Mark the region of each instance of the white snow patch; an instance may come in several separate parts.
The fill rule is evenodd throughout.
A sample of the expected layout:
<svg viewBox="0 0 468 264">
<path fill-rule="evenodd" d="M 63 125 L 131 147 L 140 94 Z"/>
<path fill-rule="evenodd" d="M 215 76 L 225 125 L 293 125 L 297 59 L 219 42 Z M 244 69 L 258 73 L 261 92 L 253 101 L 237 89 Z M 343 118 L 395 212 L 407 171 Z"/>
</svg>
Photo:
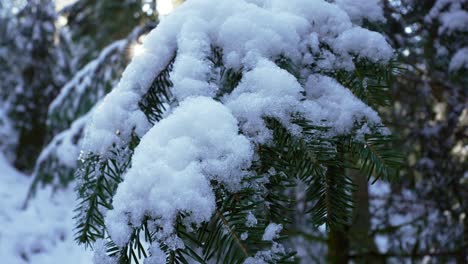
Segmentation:
<svg viewBox="0 0 468 264">
<path fill-rule="evenodd" d="M 262 238 L 262 240 L 269 241 L 271 241 L 279 237 L 279 233 L 282 231 L 283 227 L 281 224 L 271 223 L 266 227 L 266 228 Z"/>
<path fill-rule="evenodd" d="M 32 179 L 18 172 L 10 166 L 0 152 L 0 208 L 0 227 L 0 255 L 3 263 L 19 264 L 28 263 L 40 264 L 61 263 L 65 260 L 69 263 L 76 264 L 91 264 L 91 253 L 83 248 L 77 245 L 73 238 L 74 219 L 72 219 L 75 202 L 75 194 L 72 189 L 54 192 L 49 188 L 38 192 L 34 199 L 30 201 L 26 209 L 21 209 Z"/>
<path fill-rule="evenodd" d="M 144 215 L 148 215 L 155 219 L 159 218 L 158 224 L 163 228 L 165 237 L 173 231 L 173 222 L 178 213 L 183 212 L 190 213 L 190 222 L 199 223 L 209 220 L 215 209 L 215 201 L 210 181 L 215 180 L 233 190 L 238 189 L 240 181 L 247 172 L 243 171 L 249 167 L 253 156 L 253 148 L 250 142 L 243 136 L 238 134 L 237 120 L 233 117 L 228 108 L 210 98 L 204 97 L 187 98 L 173 113 L 154 126 L 142 139 L 140 145 L 136 148 L 132 161 L 132 167 L 124 177 L 125 181 L 120 185 L 114 198 L 114 209 L 109 212 L 107 217 L 108 229 L 114 241 L 119 245 L 126 243 L 131 229 L 127 226 L 128 221 L 138 226 Z"/>
<path fill-rule="evenodd" d="M 468 47 L 464 47 L 456 52 L 453 56 L 450 62 L 449 66 L 449 70 L 453 72 L 456 71 L 463 69 L 468 69 Z"/>
<path fill-rule="evenodd" d="M 354 22 L 361 24 L 364 18 L 372 22 L 381 22 L 385 21 L 382 8 L 380 5 L 382 0 L 336 0 L 335 3 L 344 10 L 345 10 Z"/>
</svg>

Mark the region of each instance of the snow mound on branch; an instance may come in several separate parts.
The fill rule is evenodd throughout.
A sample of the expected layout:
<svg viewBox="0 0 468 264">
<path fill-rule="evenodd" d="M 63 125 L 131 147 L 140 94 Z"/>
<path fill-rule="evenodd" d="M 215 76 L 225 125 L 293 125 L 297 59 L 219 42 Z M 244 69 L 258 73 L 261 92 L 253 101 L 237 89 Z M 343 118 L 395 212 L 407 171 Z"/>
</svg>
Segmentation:
<svg viewBox="0 0 468 264">
<path fill-rule="evenodd" d="M 454 11 L 441 14 L 440 18 L 439 19 L 441 23 L 441 27 L 439 29 L 439 33 L 442 33 L 449 34 L 457 31 L 466 32 L 468 31 L 468 12 L 463 10 L 458 10 Z"/>
<path fill-rule="evenodd" d="M 304 90 L 294 77 L 286 71 L 281 69 L 273 63 L 269 61 L 263 60 L 251 71 L 246 73 L 238 87 L 229 95 L 224 100 L 226 105 L 232 112 L 242 125 L 242 131 L 247 135 L 257 142 L 264 143 L 271 138 L 271 132 L 267 129 L 263 117 L 273 117 L 285 124 L 289 123 L 291 115 L 298 111 L 300 100 L 303 96 L 299 93 Z"/>
<path fill-rule="evenodd" d="M 468 69 L 468 47 L 464 47 L 456 52 L 452 58 L 449 65 L 449 70 L 453 72 L 453 71 L 457 71 L 463 69 Z"/>
<path fill-rule="evenodd" d="M 356 54 L 359 58 L 368 59 L 374 62 L 384 61 L 391 57 L 393 52 L 391 47 L 382 36 L 381 34 L 362 28 L 354 27 L 354 28 L 347 30 L 340 35 L 337 39 L 334 46 L 336 51 L 340 53 Z"/>
<path fill-rule="evenodd" d="M 440 34 L 450 35 L 458 31 L 461 32 L 467 32 L 468 30 L 467 23 L 468 25 L 468 13 L 466 9 L 464 9 L 462 5 L 468 3 L 468 1 L 464 0 L 437 0 L 426 17 L 425 18 L 426 22 L 430 23 L 436 20 L 440 23 L 438 31 L 439 35 Z"/>
<path fill-rule="evenodd" d="M 323 69 L 332 70 L 354 70 L 353 58 L 357 57 L 384 64 L 392 57 L 392 50 L 382 35 L 362 28 L 352 22 L 358 16 L 349 1 L 338 1 L 338 5 L 321 0 L 218 0 L 191 0 L 183 4 L 173 13 L 162 20 L 158 27 L 147 36 L 143 44 L 143 52 L 134 58 L 125 71 L 120 82 L 97 109 L 90 123 L 84 142 L 84 151 L 105 154 L 112 145 L 121 146 L 128 144 L 133 132 L 142 137 L 151 127 L 137 103 L 148 90 L 152 82 L 167 66 L 175 58 L 170 77 L 174 85 L 171 91 L 176 101 L 180 102 L 191 96 L 201 96 L 214 97 L 220 88 L 218 83 L 210 81 L 210 77 L 215 70 L 209 58 L 212 54 L 212 47 L 222 48 L 222 62 L 225 67 L 243 72 L 245 75 L 239 87 L 235 88 L 231 97 L 225 101 L 242 124 L 242 128 L 246 134 L 253 132 L 258 134 L 257 142 L 264 142 L 268 137 L 268 130 L 258 128 L 264 127 L 260 116 L 273 116 L 285 121 L 287 114 L 301 107 L 297 91 L 302 89 L 292 80 L 293 76 L 288 73 L 284 73 L 264 61 L 272 63 L 282 55 L 301 68 L 307 68 L 312 72 L 317 72 Z M 279 94 L 272 85 L 272 94 L 267 94 L 270 87 L 260 85 L 267 77 L 255 81 L 253 75 L 268 69 L 273 74 L 278 71 L 281 77 L 269 76 L 277 82 L 291 84 L 281 89 L 287 94 Z M 367 18 L 378 19 L 380 12 L 373 0 L 371 10 L 376 14 Z M 262 104 L 259 97 L 267 95 Z M 301 72 L 306 80 L 309 73 Z M 258 101 L 259 106 L 247 105 Z M 247 100 L 242 104 L 242 97 Z M 268 85 L 275 83 L 269 80 Z M 257 87 L 246 87 L 252 84 Z M 277 104 L 271 104 L 276 100 Z"/>
<path fill-rule="evenodd" d="M 335 3 L 340 7 L 347 12 L 351 19 L 355 22 L 361 24 L 364 19 L 366 19 L 372 22 L 381 22 L 385 21 L 382 8 L 380 5 L 381 0 L 336 0 Z"/>
<path fill-rule="evenodd" d="M 316 74 L 309 77 L 305 85 L 308 99 L 303 104 L 303 111 L 307 119 L 312 120 L 323 120 L 320 124 L 324 126 L 329 127 L 333 130 L 334 134 L 345 134 L 350 132 L 355 120 L 367 119 L 367 122 L 378 125 L 381 121 L 377 113 L 371 108 L 357 98 L 346 88 L 340 84 L 335 79 L 322 75 Z"/>
<path fill-rule="evenodd" d="M 266 228 L 262 238 L 262 240 L 267 241 L 271 241 L 277 238 L 278 238 L 279 234 L 282 230 L 282 228 L 283 228 L 281 224 L 271 223 L 266 227 Z"/>
<path fill-rule="evenodd" d="M 127 243 L 133 227 L 139 227 L 147 215 L 155 223 L 156 240 L 174 249 L 183 247 L 183 242 L 173 234 L 176 216 L 185 213 L 184 224 L 199 224 L 210 219 L 215 211 L 215 196 L 211 185 L 222 184 L 232 191 L 238 190 L 254 158 L 254 145 L 271 143 L 272 134 L 265 124 L 264 118 L 273 118 L 279 121 L 292 133 L 301 133 L 300 129 L 292 123 L 292 117 L 299 115 L 316 124 L 330 126 L 332 136 L 350 132 L 358 121 L 380 124 L 378 114 L 332 78 L 316 74 L 324 70 L 353 70 L 356 57 L 378 63 L 385 63 L 392 57 L 392 50 L 382 35 L 359 27 L 352 22 L 348 14 L 337 5 L 321 0 L 191 0 L 167 17 L 145 39 L 142 53 L 135 57 L 124 73 L 120 82 L 95 111 L 85 139 L 85 151 L 104 154 L 114 145 L 118 147 L 127 145 L 133 132 L 142 138 L 132 158 L 132 166 L 126 173 L 113 199 L 114 209 L 108 212 L 105 221 L 112 240 L 121 247 Z M 137 104 L 148 90 L 154 80 L 173 61 L 171 72 L 173 102 L 165 118 L 152 127 Z M 242 77 L 230 93 L 222 93 L 220 72 L 227 69 L 240 73 Z M 222 50 L 222 70 L 212 57 L 216 47 Z M 160 257 L 159 245 L 155 243 L 152 250 Z M 293 67 L 280 67 L 280 58 Z"/>
<path fill-rule="evenodd" d="M 154 126 L 142 139 L 140 144 L 135 151 L 132 161 L 132 167 L 125 176 L 125 180 L 119 187 L 114 199 L 114 210 L 110 211 L 107 219 L 109 231 L 115 242 L 119 245 L 123 245 L 128 241 L 131 230 L 127 224 L 128 220 L 127 212 L 131 212 L 129 221 L 135 226 L 139 226 L 145 214 L 155 219 L 159 219 L 158 224 L 165 230 L 158 234 L 166 238 L 172 232 L 175 219 L 178 213 L 185 212 L 190 213 L 189 222 L 198 223 L 209 220 L 215 209 L 215 198 L 210 183 L 213 179 L 233 190 L 240 188 L 239 184 L 253 157 L 253 147 L 246 137 L 238 134 L 237 121 L 226 107 L 210 98 L 204 97 L 187 98 L 173 113 Z"/>
</svg>

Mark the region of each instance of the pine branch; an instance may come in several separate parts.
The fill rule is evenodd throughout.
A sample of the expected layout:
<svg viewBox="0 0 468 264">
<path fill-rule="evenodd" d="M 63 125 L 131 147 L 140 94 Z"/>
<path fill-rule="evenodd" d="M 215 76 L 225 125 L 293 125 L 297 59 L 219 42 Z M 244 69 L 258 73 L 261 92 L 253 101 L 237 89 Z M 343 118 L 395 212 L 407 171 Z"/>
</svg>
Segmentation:
<svg viewBox="0 0 468 264">
<path fill-rule="evenodd" d="M 153 124 L 161 119 L 166 108 L 165 104 L 169 104 L 172 96 L 170 90 L 172 88 L 173 84 L 170 78 L 170 73 L 172 70 L 175 59 L 175 54 L 164 70 L 160 72 L 158 76 L 157 75 L 146 94 L 141 99 L 138 104 L 140 108 L 145 114 L 150 122 Z"/>
<path fill-rule="evenodd" d="M 148 253 L 147 246 L 151 243 L 152 239 L 152 235 L 149 230 L 148 225 L 148 218 L 145 218 L 142 225 L 137 228 L 133 228 L 133 231 L 126 246 L 122 248 L 120 248 L 112 241 L 110 237 L 106 238 L 110 241 L 106 244 L 107 250 L 107 254 L 112 257 L 118 257 L 119 264 L 130 264 L 134 263 L 138 264 L 148 257 Z"/>
<path fill-rule="evenodd" d="M 360 171 L 366 174 L 369 180 L 373 175 L 375 178 L 374 182 L 380 179 L 388 181 L 396 179 L 398 172 L 404 161 L 402 153 L 395 149 L 394 146 L 395 138 L 389 135 L 384 135 L 377 133 L 373 133 L 373 134 L 365 136 L 364 142 L 356 141 L 350 141 L 350 150 L 353 161 L 360 166 Z"/>
<path fill-rule="evenodd" d="M 112 209 L 112 200 L 118 185 L 121 181 L 121 177 L 130 164 L 131 153 L 128 153 L 128 150 L 113 150 L 113 157 L 103 160 L 100 156 L 93 154 L 86 157 L 77 173 L 77 175 L 82 184 L 78 186 L 77 191 L 79 195 L 80 202 L 75 210 L 76 214 L 74 218 L 76 221 L 76 227 L 75 240 L 80 244 L 85 244 L 85 246 L 90 246 L 99 238 L 104 238 L 105 232 L 104 211 Z"/>
<path fill-rule="evenodd" d="M 207 59 L 211 64 L 212 72 L 209 78 L 208 82 L 215 84 L 218 88 L 217 94 L 215 98 L 219 100 L 221 98 L 225 95 L 230 93 L 237 87 L 241 80 L 243 75 L 242 72 L 242 68 L 237 70 L 226 67 L 223 61 L 223 51 L 220 47 L 211 46 L 211 55 Z"/>
<path fill-rule="evenodd" d="M 326 171 L 325 175 L 321 175 L 321 177 L 316 179 L 313 186 L 309 191 L 310 198 L 309 199 L 317 201 L 313 207 L 307 212 L 311 214 L 311 222 L 316 226 L 324 224 L 329 228 L 336 230 L 340 230 L 349 223 L 352 212 L 354 199 L 353 199 L 352 194 L 355 188 L 351 179 L 345 175 L 345 170 L 343 157 L 341 153 L 339 156 L 337 165 L 329 166 Z"/>
<path fill-rule="evenodd" d="M 336 75 L 337 80 L 344 86 L 350 88 L 354 95 L 367 104 L 374 107 L 383 106 L 389 106 L 391 103 L 391 91 L 390 86 L 394 80 L 394 76 L 404 69 L 395 61 L 391 61 L 386 65 L 375 65 L 375 64 L 360 60 L 361 61 L 355 61 L 355 68 L 354 72 L 344 71 L 340 71 L 336 73 L 331 73 L 331 75 Z"/>
</svg>

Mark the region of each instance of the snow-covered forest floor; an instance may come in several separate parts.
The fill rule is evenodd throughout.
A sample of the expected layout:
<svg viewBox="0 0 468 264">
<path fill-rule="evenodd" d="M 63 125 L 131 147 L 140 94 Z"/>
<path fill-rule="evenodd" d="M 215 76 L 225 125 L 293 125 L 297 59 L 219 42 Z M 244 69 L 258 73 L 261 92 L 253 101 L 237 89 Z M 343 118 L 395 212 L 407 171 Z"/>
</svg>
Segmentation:
<svg viewBox="0 0 468 264">
<path fill-rule="evenodd" d="M 0 249 L 1 263 L 10 264 L 21 264 L 25 263 L 44 264 L 66 263 L 75 264 L 86 264 L 91 263 L 91 254 L 76 244 L 73 238 L 73 211 L 75 204 L 75 194 L 72 189 L 58 191 L 52 194 L 51 189 L 47 188 L 38 192 L 37 197 L 30 202 L 27 208 L 23 209 L 25 198 L 32 179 L 11 167 L 4 156 L 0 153 L 0 239 Z"/>
</svg>

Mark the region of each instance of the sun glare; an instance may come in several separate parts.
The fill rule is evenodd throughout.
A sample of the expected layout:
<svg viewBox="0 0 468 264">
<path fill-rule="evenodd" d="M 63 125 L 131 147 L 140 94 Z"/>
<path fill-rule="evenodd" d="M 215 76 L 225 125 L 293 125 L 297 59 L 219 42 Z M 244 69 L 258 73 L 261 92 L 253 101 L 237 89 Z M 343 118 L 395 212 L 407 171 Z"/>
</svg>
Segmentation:
<svg viewBox="0 0 468 264">
<path fill-rule="evenodd" d="M 164 16 L 165 15 L 169 15 L 167 14 L 171 13 L 174 8 L 174 6 L 172 0 L 158 0 L 157 2 L 157 6 L 156 8 L 159 14 Z"/>
<path fill-rule="evenodd" d="M 143 54 L 145 50 L 142 44 L 140 43 L 136 43 L 132 45 L 130 49 L 131 57 L 133 57 L 138 56 Z"/>
</svg>

